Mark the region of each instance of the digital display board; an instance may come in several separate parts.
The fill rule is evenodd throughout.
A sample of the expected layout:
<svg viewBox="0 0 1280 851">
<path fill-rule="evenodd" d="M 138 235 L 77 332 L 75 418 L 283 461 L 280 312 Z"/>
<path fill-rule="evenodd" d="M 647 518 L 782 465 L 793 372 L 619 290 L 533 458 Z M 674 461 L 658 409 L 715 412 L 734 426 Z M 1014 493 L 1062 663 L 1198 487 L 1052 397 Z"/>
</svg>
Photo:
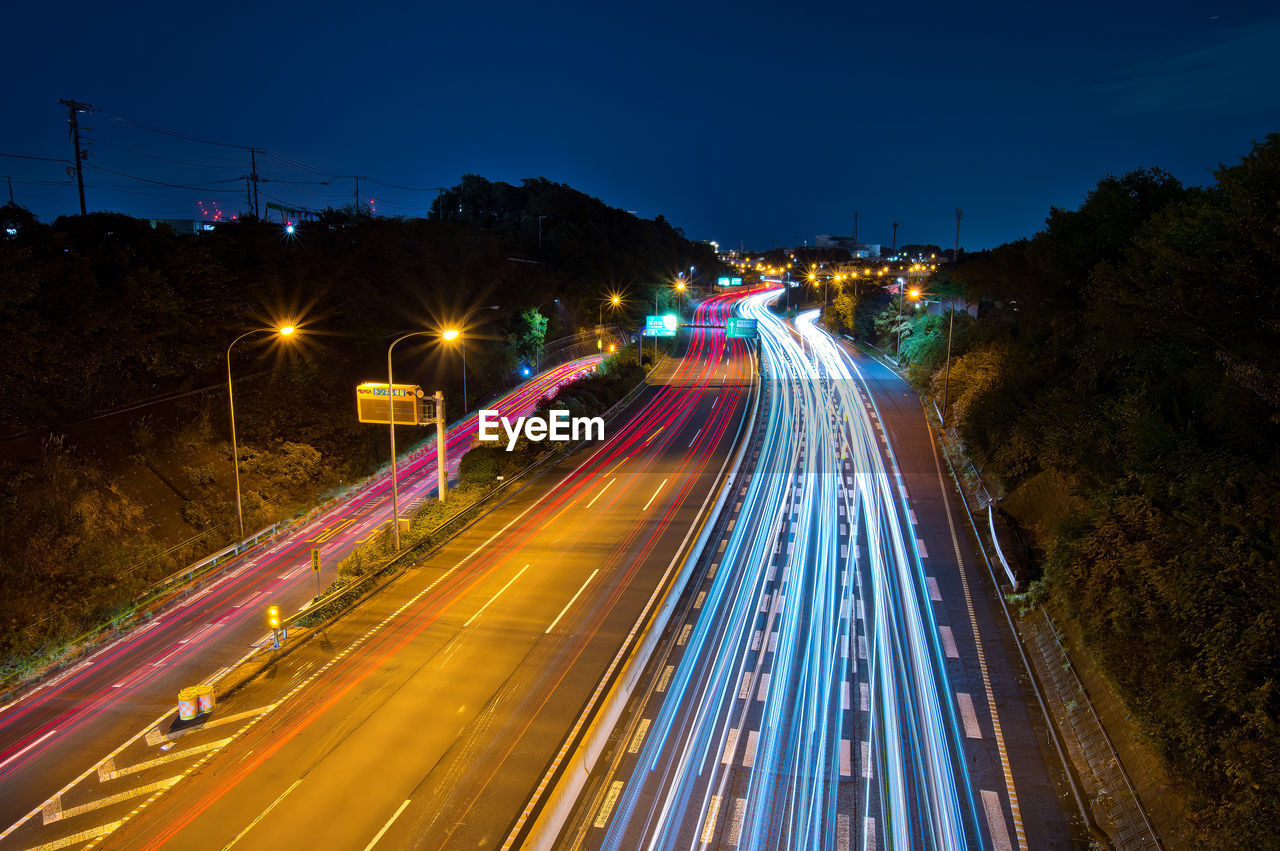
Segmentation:
<svg viewBox="0 0 1280 851">
<path fill-rule="evenodd" d="M 392 384 L 389 392 L 387 383 L 366 383 L 356 386 L 356 396 L 359 422 L 388 424 L 389 406 L 397 424 L 411 425 L 428 424 L 435 420 L 434 399 L 427 397 L 418 385 Z M 388 406 L 388 396 L 392 398 Z"/>
</svg>

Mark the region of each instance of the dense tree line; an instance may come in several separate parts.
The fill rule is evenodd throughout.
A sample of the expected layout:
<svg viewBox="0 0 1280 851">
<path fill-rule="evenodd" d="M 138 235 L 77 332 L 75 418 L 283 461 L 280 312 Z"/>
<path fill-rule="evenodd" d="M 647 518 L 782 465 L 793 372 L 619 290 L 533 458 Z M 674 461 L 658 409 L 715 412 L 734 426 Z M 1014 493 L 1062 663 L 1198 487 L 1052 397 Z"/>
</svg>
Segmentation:
<svg viewBox="0 0 1280 851">
<path fill-rule="evenodd" d="M 1185 790 L 1206 845 L 1271 847 L 1280 833 L 1280 355 L 1280 135 L 1271 135 L 1237 165 L 1219 167 L 1213 186 L 1190 189 L 1157 169 L 1103 178 L 1077 210 L 1053 209 L 1040 234 L 963 260 L 926 286 L 984 302 L 981 319 L 957 318 L 947 411 L 971 453 L 1036 520 L 1045 591 L 1057 609 L 1078 623 L 1088 644 Z M 940 402 L 946 331 L 943 319 L 906 306 L 901 353 L 913 381 Z M 865 337 L 892 352 L 899 328 L 896 300 L 883 291 L 847 308 Z"/>
<path fill-rule="evenodd" d="M 247 527 L 267 523 L 330 487 L 365 474 L 386 461 L 386 430 L 356 423 L 353 385 L 385 378 L 387 346 L 395 334 L 466 323 L 466 365 L 471 405 L 515 382 L 543 341 L 595 324 L 601 299 L 611 290 L 625 291 L 635 310 L 612 318 L 631 324 L 677 270 L 696 263 L 714 274 L 716 262 L 709 246 L 691 242 L 661 218 L 645 221 L 560 184 L 536 178 L 514 187 L 469 176 L 440 197 L 452 209 L 429 219 L 374 218 L 334 209 L 286 234 L 281 225 L 252 219 L 225 223 L 196 237 L 111 212 L 60 218 L 50 226 L 15 205 L 0 208 L 0 364 L 5 403 L 0 409 L 0 436 L 59 434 L 69 424 L 108 411 L 199 390 L 179 401 L 139 411 L 130 450 L 184 493 L 183 519 L 213 536 L 200 543 L 209 551 L 231 536 L 234 514 L 225 386 L 227 344 L 246 331 L 290 322 L 300 329 L 289 339 L 259 333 L 237 344 L 232 355 Z M 21 667 L 25 655 L 99 621 L 189 551 L 158 559 L 153 516 L 106 476 L 99 461 L 59 444 L 0 464 L 0 581 L 7 589 L 0 617 L 0 667 Z M 396 380 L 446 391 L 451 418 L 460 415 L 462 366 L 457 347 L 430 336 L 407 340 L 396 348 Z M 402 447 L 422 435 L 406 427 Z M 174 467 L 158 470 L 161 453 Z"/>
</svg>

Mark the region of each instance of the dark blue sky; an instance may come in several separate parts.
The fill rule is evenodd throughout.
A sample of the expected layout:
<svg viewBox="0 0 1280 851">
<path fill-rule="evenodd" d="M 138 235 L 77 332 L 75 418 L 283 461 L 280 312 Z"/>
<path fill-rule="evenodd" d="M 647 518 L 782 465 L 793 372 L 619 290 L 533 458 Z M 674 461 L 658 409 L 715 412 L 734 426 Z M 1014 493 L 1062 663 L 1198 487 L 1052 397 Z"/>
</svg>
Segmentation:
<svg viewBox="0 0 1280 851">
<path fill-rule="evenodd" d="M 1188 183 L 1206 184 L 1218 162 L 1236 162 L 1254 140 L 1280 128 L 1280 13 L 1273 3 L 1028 4 L 894 3 L 642 3 L 595 3 L 128 3 L 24 3 L 6 10 L 0 153 L 71 158 L 61 98 L 75 98 L 106 111 L 83 118 L 94 141 L 86 179 L 89 206 L 147 217 L 198 217 L 197 199 L 241 210 L 247 151 L 179 139 L 141 128 L 139 122 L 270 153 L 259 162 L 265 195 L 296 207 L 350 203 L 355 173 L 404 187 L 451 186 L 466 172 L 506 181 L 545 175 L 648 218 L 661 213 L 691 237 L 756 248 L 793 244 L 823 232 L 848 234 L 858 209 L 863 241 L 888 243 L 891 221 L 900 221 L 899 242 L 951 242 L 953 208 L 964 208 L 961 243 L 973 251 L 1038 231 L 1050 205 L 1075 207 L 1100 176 L 1156 164 Z M 0 157 L 0 174 L 13 175 L 15 197 L 47 221 L 78 206 L 58 163 Z M 380 212 L 423 213 L 435 195 L 361 182 Z M 199 190 L 175 189 L 111 174 L 103 169 L 184 186 L 208 184 Z"/>
</svg>

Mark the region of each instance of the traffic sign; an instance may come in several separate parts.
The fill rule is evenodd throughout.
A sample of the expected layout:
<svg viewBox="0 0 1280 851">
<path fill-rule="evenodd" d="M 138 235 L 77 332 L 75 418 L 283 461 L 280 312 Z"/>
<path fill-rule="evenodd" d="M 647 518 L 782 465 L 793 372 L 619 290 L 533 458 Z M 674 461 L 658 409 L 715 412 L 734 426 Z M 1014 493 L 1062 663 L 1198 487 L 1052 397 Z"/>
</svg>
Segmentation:
<svg viewBox="0 0 1280 851">
<path fill-rule="evenodd" d="M 395 424 L 414 425 L 428 425 L 436 420 L 435 399 L 427 396 L 418 385 L 393 384 L 389 392 L 387 383 L 366 382 L 356 387 L 358 418 L 360 422 L 388 424 L 390 412 L 394 414 Z M 387 396 L 391 397 L 389 406 Z"/>
<path fill-rule="evenodd" d="M 311 548 L 311 570 L 318 572 L 321 570 L 321 552 L 319 548 Z"/>
<path fill-rule="evenodd" d="M 757 335 L 756 319 L 736 318 L 732 317 L 727 319 L 726 332 L 727 339 L 755 339 Z"/>
<path fill-rule="evenodd" d="M 676 337 L 679 326 L 679 320 L 673 313 L 659 316 L 647 316 L 644 335 L 650 337 Z"/>
</svg>

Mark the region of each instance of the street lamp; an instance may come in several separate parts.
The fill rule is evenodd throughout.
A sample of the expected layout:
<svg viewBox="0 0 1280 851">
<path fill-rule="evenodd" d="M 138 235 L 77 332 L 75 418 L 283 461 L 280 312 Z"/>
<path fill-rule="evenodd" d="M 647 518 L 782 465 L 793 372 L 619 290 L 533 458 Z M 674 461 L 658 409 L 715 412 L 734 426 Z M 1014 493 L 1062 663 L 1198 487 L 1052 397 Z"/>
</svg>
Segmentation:
<svg viewBox="0 0 1280 851">
<path fill-rule="evenodd" d="M 947 407 L 949 384 L 949 374 L 952 346 L 952 335 L 954 324 L 954 302 L 948 310 L 949 321 L 948 328 L 946 363 L 944 374 L 944 392 L 940 415 L 941 423 L 945 428 L 945 420 Z M 917 289 L 911 289 L 910 294 L 912 299 L 919 300 L 922 295 L 938 295 L 929 293 L 923 293 Z M 942 305 L 941 296 L 938 297 L 938 304 Z"/>
<path fill-rule="evenodd" d="M 235 485 L 236 504 L 240 541 L 243 542 L 245 535 L 242 510 L 242 505 L 239 474 L 238 469 L 238 445 L 236 435 L 234 408 L 234 399 L 231 366 L 231 350 L 235 344 L 246 337 L 261 333 L 277 333 L 286 338 L 290 337 L 296 329 L 290 325 L 277 328 L 263 328 L 251 330 L 234 339 L 228 347 L 226 355 L 227 367 L 231 433 L 233 446 L 233 466 Z"/>
<path fill-rule="evenodd" d="M 399 335 L 387 348 L 387 414 L 388 428 L 392 437 L 392 536 L 396 544 L 396 552 L 399 553 L 399 484 L 397 472 L 396 445 L 396 399 L 393 392 L 396 381 L 392 373 L 392 352 L 397 343 L 412 337 L 424 337 L 436 331 L 410 331 L 410 333 Z M 436 427 L 435 441 L 439 444 L 436 477 L 439 498 L 443 501 L 448 492 L 448 472 L 444 467 L 446 457 L 444 450 L 440 450 L 447 438 L 443 418 L 436 412 L 441 424 Z"/>
<path fill-rule="evenodd" d="M 445 329 L 440 335 L 443 340 L 450 341 L 458 340 L 462 358 L 463 392 L 463 407 L 462 416 L 465 417 L 469 409 L 466 385 L 465 342 L 462 336 L 465 325 L 472 315 L 480 310 L 499 310 L 499 305 L 490 305 L 490 306 L 474 309 L 465 315 L 458 328 Z"/>
</svg>

